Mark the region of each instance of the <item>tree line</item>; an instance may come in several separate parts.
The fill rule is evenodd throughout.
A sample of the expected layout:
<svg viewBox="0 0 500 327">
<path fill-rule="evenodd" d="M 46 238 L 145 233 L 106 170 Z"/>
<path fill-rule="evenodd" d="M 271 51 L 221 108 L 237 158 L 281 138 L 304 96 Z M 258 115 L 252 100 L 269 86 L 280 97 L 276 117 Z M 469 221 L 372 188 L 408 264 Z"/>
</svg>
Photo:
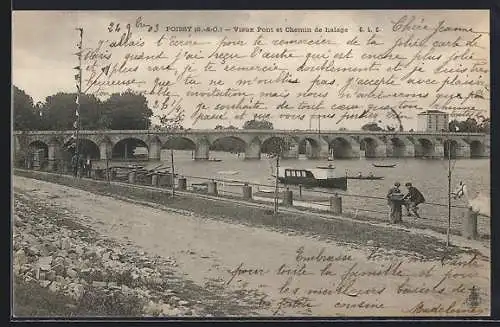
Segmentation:
<svg viewBox="0 0 500 327">
<path fill-rule="evenodd" d="M 147 100 L 143 95 L 130 92 L 115 93 L 103 101 L 92 95 L 82 94 L 78 100 L 80 104 L 79 112 L 81 129 L 96 130 L 109 130 L 184 129 L 179 121 L 171 121 L 164 118 L 160 120 L 160 125 L 152 126 L 151 118 L 154 112 L 148 107 Z M 33 98 L 23 90 L 13 85 L 13 112 L 14 130 L 70 130 L 75 128 L 77 104 L 77 93 L 68 93 L 60 92 L 49 96 L 42 102 L 34 103 Z M 269 121 L 253 119 L 245 122 L 242 129 L 273 129 L 273 124 Z M 238 129 L 234 126 L 226 127 L 219 125 L 214 129 Z"/>
<path fill-rule="evenodd" d="M 78 100 L 80 104 L 79 114 L 80 118 L 80 128 L 93 130 L 106 129 L 149 129 L 151 125 L 152 110 L 148 107 L 146 98 L 142 95 L 129 92 L 112 94 L 108 99 L 102 101 L 93 95 L 82 94 Z M 13 86 L 13 110 L 14 130 L 73 130 L 76 119 L 77 102 L 77 94 L 60 92 L 49 96 L 42 102 L 34 103 L 32 97 L 18 87 Z"/>
<path fill-rule="evenodd" d="M 453 120 L 449 122 L 448 126 L 448 130 L 442 132 L 451 132 L 474 133 L 483 133 L 490 134 L 490 119 L 486 118 L 479 121 L 473 118 L 468 118 L 463 121 Z M 362 130 L 367 131 L 394 131 L 395 128 L 388 126 L 384 128 L 380 126 L 375 122 L 371 122 L 366 124 L 361 127 Z M 414 132 L 411 129 L 410 132 Z"/>
</svg>

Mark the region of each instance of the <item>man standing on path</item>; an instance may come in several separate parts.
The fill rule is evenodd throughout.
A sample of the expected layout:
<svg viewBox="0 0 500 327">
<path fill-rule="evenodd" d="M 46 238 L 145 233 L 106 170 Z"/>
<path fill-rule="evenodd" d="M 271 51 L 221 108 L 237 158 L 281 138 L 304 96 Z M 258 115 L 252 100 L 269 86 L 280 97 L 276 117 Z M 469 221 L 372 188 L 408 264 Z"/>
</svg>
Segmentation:
<svg viewBox="0 0 500 327">
<path fill-rule="evenodd" d="M 413 184 L 409 182 L 404 185 L 408 188 L 408 193 L 404 196 L 406 211 L 408 216 L 412 216 L 412 212 L 417 218 L 421 218 L 420 217 L 418 213 L 418 205 L 425 202 L 425 199 L 423 195 L 417 188 L 412 185 Z"/>
<path fill-rule="evenodd" d="M 73 170 L 73 176 L 76 178 L 78 175 L 78 168 L 79 164 L 78 155 L 75 153 L 72 157 L 71 162 L 71 166 Z"/>
<path fill-rule="evenodd" d="M 395 201 L 394 196 L 398 196 L 399 194 L 402 198 L 402 196 L 400 188 L 400 184 L 399 182 L 395 182 L 393 187 L 389 190 L 387 195 L 388 203 L 388 204 L 390 208 L 390 214 L 389 219 L 391 223 L 396 223 L 401 221 L 401 215 L 400 213 L 401 205 L 397 205 Z"/>
</svg>

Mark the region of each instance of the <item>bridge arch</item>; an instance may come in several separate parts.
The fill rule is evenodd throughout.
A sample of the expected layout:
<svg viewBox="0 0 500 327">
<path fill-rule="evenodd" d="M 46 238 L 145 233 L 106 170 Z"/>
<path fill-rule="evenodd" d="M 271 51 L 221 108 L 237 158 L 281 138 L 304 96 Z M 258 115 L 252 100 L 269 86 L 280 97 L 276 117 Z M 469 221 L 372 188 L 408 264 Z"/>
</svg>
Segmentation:
<svg viewBox="0 0 500 327">
<path fill-rule="evenodd" d="M 483 157 L 485 152 L 485 144 L 478 140 L 474 140 L 470 142 L 470 154 L 471 158 L 476 158 Z"/>
<path fill-rule="evenodd" d="M 38 139 L 34 139 L 36 140 L 33 140 L 28 143 L 28 147 L 31 149 L 42 148 L 48 148 L 48 142 L 44 140 Z"/>
<path fill-rule="evenodd" d="M 161 149 L 185 150 L 194 150 L 196 147 L 196 142 L 190 138 L 189 137 L 181 136 L 171 136 L 162 144 Z"/>
<path fill-rule="evenodd" d="M 427 138 L 420 137 L 416 139 L 415 146 L 415 156 L 418 157 L 433 157 L 434 155 L 435 145 L 433 141 Z"/>
<path fill-rule="evenodd" d="M 261 157 L 261 140 L 256 136 L 248 142 L 245 151 L 245 160 L 259 160 Z"/>
<path fill-rule="evenodd" d="M 391 146 L 392 150 L 392 157 L 404 157 L 406 152 L 406 144 L 404 140 L 400 138 L 396 137 L 393 137 L 389 139 L 389 145 Z"/>
<path fill-rule="evenodd" d="M 146 160 L 148 158 L 149 148 L 148 144 L 143 140 L 139 138 L 133 137 L 127 137 L 122 139 L 113 145 L 112 150 L 112 159 L 126 159 L 124 160 L 133 159 L 142 159 Z M 145 148 L 147 153 L 138 153 L 138 149 L 144 149 Z"/>
<path fill-rule="evenodd" d="M 49 145 L 44 141 L 38 139 L 32 141 L 28 144 L 29 168 L 33 167 L 36 168 L 45 168 L 48 164 Z"/>
<path fill-rule="evenodd" d="M 239 137 L 230 135 L 232 136 L 221 136 L 216 138 L 211 142 L 210 149 L 212 151 L 219 151 L 235 153 L 240 153 L 245 152 L 247 145 L 246 141 Z"/>
<path fill-rule="evenodd" d="M 81 155 L 85 158 L 89 157 L 94 160 L 99 160 L 100 158 L 100 151 L 98 143 L 97 145 L 93 140 L 86 138 L 84 138 L 79 140 L 79 151 Z"/>
<path fill-rule="evenodd" d="M 351 158 L 353 150 L 351 144 L 346 138 L 339 136 L 334 138 L 333 138 L 329 144 L 329 153 L 333 153 L 333 158 L 338 159 Z"/>
<path fill-rule="evenodd" d="M 375 137 L 365 136 L 360 138 L 360 151 L 364 151 L 365 153 L 365 157 L 368 158 L 385 157 L 386 155 L 386 148 L 384 143 Z"/>
<path fill-rule="evenodd" d="M 320 157 L 321 149 L 321 145 L 319 141 L 318 143 L 318 140 L 311 137 L 305 137 L 298 140 L 298 154 L 305 154 L 307 158 L 318 158 Z"/>
<path fill-rule="evenodd" d="M 280 144 L 284 144 L 286 142 L 286 138 L 285 137 L 275 136 L 274 135 L 266 138 L 261 142 L 261 153 L 267 154 L 271 154 L 273 151 L 277 151 L 278 148 Z"/>
</svg>

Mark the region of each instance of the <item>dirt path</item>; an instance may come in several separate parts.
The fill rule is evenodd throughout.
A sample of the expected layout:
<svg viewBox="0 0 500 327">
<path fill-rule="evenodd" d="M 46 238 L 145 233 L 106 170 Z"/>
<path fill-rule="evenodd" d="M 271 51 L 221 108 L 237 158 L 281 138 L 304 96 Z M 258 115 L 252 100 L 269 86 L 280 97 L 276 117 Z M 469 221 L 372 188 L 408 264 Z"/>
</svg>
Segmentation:
<svg viewBox="0 0 500 327">
<path fill-rule="evenodd" d="M 339 245 L 302 236 L 292 236 L 264 229 L 223 222 L 177 210 L 162 210 L 134 204 L 51 183 L 14 176 L 14 187 L 20 192 L 26 192 L 35 197 L 41 202 L 69 210 L 77 221 L 92 228 L 99 233 L 119 240 L 134 242 L 148 252 L 165 257 L 174 257 L 178 264 L 178 273 L 200 285 L 217 282 L 228 290 L 237 291 L 260 299 L 256 311 L 262 315 L 319 315 L 324 316 L 347 315 L 489 315 L 489 282 L 490 268 L 488 255 L 480 254 L 469 264 L 453 262 L 448 259 L 443 262 L 418 262 L 411 253 L 391 253 L 382 249 L 378 250 L 376 255 L 370 255 L 375 249 L 358 248 L 350 245 Z M 479 290 L 479 302 L 472 305 L 466 300 L 472 286 Z M 468 256 L 457 260 L 468 262 L 472 257 Z"/>
</svg>

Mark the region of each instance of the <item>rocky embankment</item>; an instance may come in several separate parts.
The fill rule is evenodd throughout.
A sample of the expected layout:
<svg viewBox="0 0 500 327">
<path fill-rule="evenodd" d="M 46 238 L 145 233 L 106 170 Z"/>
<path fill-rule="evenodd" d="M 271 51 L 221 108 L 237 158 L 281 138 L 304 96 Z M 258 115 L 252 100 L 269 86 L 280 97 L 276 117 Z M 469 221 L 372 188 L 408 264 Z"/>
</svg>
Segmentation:
<svg viewBox="0 0 500 327">
<path fill-rule="evenodd" d="M 83 310 L 85 314 L 133 316 L 210 316 L 201 305 L 201 301 L 192 302 L 182 298 L 171 286 L 180 283 L 171 270 L 177 265 L 173 258 L 163 258 L 151 256 L 141 251 L 130 244 L 119 244 L 95 234 L 92 230 L 35 203 L 30 203 L 30 199 L 15 193 L 15 207 L 13 217 L 13 247 L 14 255 L 13 270 L 15 279 L 25 283 L 35 283 L 55 294 L 71 299 L 67 306 L 75 309 L 83 305 L 87 308 L 93 308 L 94 313 Z"/>
</svg>

